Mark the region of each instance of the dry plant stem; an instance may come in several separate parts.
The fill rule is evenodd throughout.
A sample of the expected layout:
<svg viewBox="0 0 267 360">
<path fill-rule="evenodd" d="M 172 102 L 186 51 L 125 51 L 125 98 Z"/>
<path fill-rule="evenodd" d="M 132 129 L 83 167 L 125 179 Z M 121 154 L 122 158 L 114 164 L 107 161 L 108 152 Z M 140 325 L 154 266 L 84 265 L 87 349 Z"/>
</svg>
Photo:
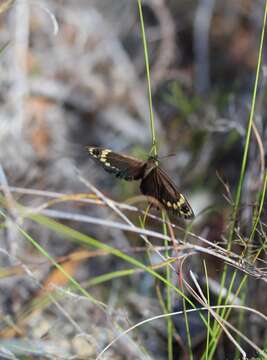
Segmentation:
<svg viewBox="0 0 267 360">
<path fill-rule="evenodd" d="M 252 346 L 252 347 L 266 358 L 267 358 L 267 354 L 258 347 L 250 340 L 235 327 L 230 324 L 229 322 L 222 318 L 220 320 L 232 330 L 237 333 L 237 335 L 241 338 L 242 338 Z M 198 283 L 193 273 L 191 271 L 191 276 L 195 284 L 204 303 L 202 304 L 207 304 L 207 311 L 211 311 L 212 315 L 216 315 L 215 317 L 218 322 L 217 316 L 217 313 L 212 310 L 212 307 L 209 306 L 206 298 L 203 293 L 201 288 Z M 246 359 L 246 354 L 241 351 L 242 355 L 243 353 L 243 358 Z M 244 311 L 245 306 L 243 306 L 242 309 L 240 308 L 241 311 Z M 236 348 L 240 351 L 241 347 L 237 346 Z M 235 340 L 234 345 L 239 344 Z M 227 309 L 231 311 L 231 308 Z M 195 295 L 197 296 L 196 292 Z"/>
<path fill-rule="evenodd" d="M 94 200 L 89 198 L 96 198 L 95 195 L 85 194 L 71 194 L 69 195 L 60 193 L 50 192 L 32 189 L 28 189 L 12 187 L 8 187 L 11 192 L 15 192 L 23 194 L 27 194 L 43 196 L 50 197 L 56 197 L 57 199 L 45 203 L 41 205 L 36 208 L 32 208 L 30 211 L 35 213 L 40 211 L 58 202 L 71 201 L 78 201 L 82 203 L 87 203 L 99 205 L 103 205 L 105 203 L 101 200 Z M 200 241 L 205 243 L 211 247 L 216 249 L 220 252 L 224 253 L 225 249 L 221 247 L 216 244 L 210 242 L 204 238 L 191 232 L 187 232 L 187 234 L 195 238 Z M 137 212 L 144 214 L 144 212 L 135 207 L 127 205 L 128 204 L 119 203 L 112 201 L 118 207 L 125 210 Z M 162 223 L 162 219 L 156 216 L 151 214 L 147 214 L 148 217 L 156 220 Z M 176 228 L 184 232 L 184 228 L 178 226 L 172 223 L 170 223 L 171 228 Z M 235 258 L 239 258 L 241 257 L 233 253 L 231 254 L 227 253 L 228 257 L 230 255 Z M 0 186 L 0 190 L 1 188 L 3 191 L 3 186 Z"/>
<path fill-rule="evenodd" d="M 145 228 L 145 225 L 147 218 L 149 214 L 149 210 L 152 208 L 152 204 L 148 204 L 147 208 L 146 208 L 144 216 L 142 222 L 142 228 L 146 229 Z"/>
<path fill-rule="evenodd" d="M 209 246 L 207 247 L 202 247 L 181 241 L 177 242 L 185 249 L 191 249 L 200 252 L 209 254 L 214 256 L 250 275 L 263 280 L 266 281 L 267 272 L 262 269 L 258 269 L 252 263 L 232 252 L 227 251 L 222 247 L 209 241 L 206 239 L 187 230 L 187 235 Z M 84 197 L 93 197 L 96 195 L 81 194 L 69 195 L 32 189 L 28 189 L 12 187 L 8 187 L 10 192 L 40 196 L 61 198 L 70 201 L 79 201 L 82 203 L 90 203 L 98 205 L 105 203 L 101 200 L 84 199 Z M 119 223 L 109 222 L 97 218 L 76 214 L 53 210 L 40 211 L 40 212 L 50 217 L 54 216 L 58 218 L 75 220 L 77 221 L 93 223 L 108 226 L 113 226 L 118 227 L 127 231 L 134 231 L 128 228 L 124 225 Z M 144 212 L 133 206 L 121 203 L 113 202 L 116 207 L 125 210 L 137 212 L 144 215 Z M 32 213 L 38 213 L 38 208 L 25 210 L 25 215 Z M 162 235 L 157 233 L 148 231 L 148 233 L 144 233 L 149 236 L 154 236 L 162 238 Z M 162 223 L 162 219 L 152 214 L 146 214 L 150 218 L 156 220 Z M 181 231 L 185 231 L 183 228 L 175 224 L 170 224 L 171 228 L 176 228 Z M 40 206 L 40 208 L 49 206 L 49 202 Z M 142 234 L 145 230 L 140 228 L 138 231 Z M 80 195 L 82 199 L 78 199 Z M 3 191 L 3 186 L 0 187 Z"/>
<path fill-rule="evenodd" d="M 16 191 L 20 193 L 26 193 L 32 194 L 41 195 L 60 198 L 60 199 L 47 202 L 41 205 L 36 208 L 29 210 L 32 212 L 39 212 L 50 206 L 59 202 L 68 201 L 77 201 L 99 205 L 99 204 L 103 205 L 105 203 L 101 200 L 97 200 L 87 199 L 85 198 L 96 197 L 93 195 L 85 194 L 63 195 L 65 194 L 47 192 L 35 190 L 31 190 L 16 188 L 11 188 L 12 191 Z M 135 211 L 139 212 L 143 214 L 147 217 L 158 220 L 158 221 L 162 222 L 162 219 L 156 216 L 152 215 L 147 212 L 140 211 L 138 208 L 124 204 L 115 202 L 109 199 L 111 201 L 118 207 L 122 209 Z M 207 244 L 216 249 L 220 252 L 224 253 L 225 249 L 215 244 L 210 242 L 202 237 L 191 232 L 187 231 L 187 235 L 189 235 Z M 184 231 L 184 228 L 178 226 L 168 221 L 168 226 L 171 230 L 171 228 L 177 228 L 180 230 Z M 229 258 L 229 254 L 233 257 L 239 258 L 241 257 L 235 254 L 227 252 L 226 254 Z M 160 206 L 159 202 L 154 204 L 157 206 Z M 151 198 L 151 201 L 154 200 L 153 198 Z"/>
<path fill-rule="evenodd" d="M 101 205 L 105 205 L 103 201 L 99 200 L 96 196 L 88 194 L 76 194 L 72 195 L 68 195 L 57 198 L 49 201 L 35 208 L 36 212 L 38 212 L 45 209 L 53 206 L 54 205 L 59 204 L 63 202 L 81 202 L 87 204 Z"/>
<path fill-rule="evenodd" d="M 101 205 L 106 204 L 101 200 L 99 200 L 96 196 L 87 193 L 75 194 L 70 194 L 54 192 L 33 189 L 29 189 L 9 186 L 9 192 L 15 192 L 21 194 L 25 194 L 32 195 L 41 196 L 53 198 L 61 198 L 56 202 L 63 201 L 78 201 L 82 203 L 88 203 L 92 204 Z M 215 243 L 211 242 L 206 239 L 187 230 L 186 229 L 186 234 L 196 239 L 197 240 L 206 244 L 222 253 L 226 253 L 225 248 L 221 247 Z M 143 215 L 146 213 L 134 206 L 123 203 L 119 203 L 109 199 L 109 201 L 112 201 L 118 208 L 129 211 L 138 212 Z M 37 212 L 41 209 L 45 209 L 51 205 L 50 201 L 43 204 L 36 208 L 32 208 L 32 211 Z M 162 223 L 162 219 L 159 217 L 149 213 L 147 213 L 147 217 L 158 221 Z M 178 229 L 185 232 L 184 228 L 170 222 L 170 226 L 175 229 Z M 227 256 L 231 256 L 238 259 L 240 256 L 236 254 L 227 252 Z M 0 185 L 0 190 L 4 190 L 4 187 Z"/>
<path fill-rule="evenodd" d="M 242 349 L 243 348 L 239 347 L 238 342 L 234 340 L 234 339 L 231 335 L 223 325 L 224 324 L 228 325 L 229 327 L 229 323 L 218 315 L 215 311 L 212 310 L 209 304 L 209 300 L 206 300 L 206 298 L 203 293 L 192 271 L 190 271 L 191 276 L 200 294 L 200 296 L 196 293 L 188 283 L 184 280 L 184 282 L 188 290 L 195 299 L 204 306 L 207 304 L 207 308 L 208 310 L 213 316 L 221 327 L 221 329 L 225 331 L 226 334 L 230 339 L 235 344 L 237 349 L 244 355 L 245 354 Z M 208 326 L 208 331 L 210 331 L 210 329 Z M 220 308 L 222 307 L 218 307 L 218 309 Z M 207 358 L 207 354 L 206 352 L 206 356 Z"/>
<path fill-rule="evenodd" d="M 109 255 L 108 251 L 106 250 L 100 249 L 98 250 L 91 251 L 85 250 L 78 250 L 74 252 L 69 255 L 64 256 L 60 256 L 56 258 L 59 263 L 67 261 L 80 261 L 84 259 L 90 258 L 92 257 L 105 256 Z M 143 246 L 138 246 L 136 247 L 119 247 L 118 249 L 123 252 L 128 253 L 141 253 L 147 251 L 147 247 Z M 157 250 L 162 251 L 167 250 L 172 250 L 174 246 L 154 246 Z M 44 265 L 47 262 L 43 262 Z M 171 261 L 174 261 L 174 257 L 173 260 Z M 40 263 L 37 264 L 40 265 Z"/>
<path fill-rule="evenodd" d="M 198 283 L 197 282 L 195 277 L 192 272 L 190 272 L 193 280 L 199 292 L 199 296 L 192 287 L 185 281 L 184 282 L 187 288 L 199 303 L 206 307 L 208 311 L 210 311 L 211 314 L 217 322 L 220 327 L 225 333 L 230 340 L 240 352 L 244 358 L 242 359 L 246 359 L 246 354 L 245 352 L 238 343 L 233 337 L 227 329 L 225 325 L 227 324 L 227 321 L 220 317 L 217 312 L 216 312 L 210 307 L 209 306 L 205 297 Z"/>
<path fill-rule="evenodd" d="M 103 226 L 112 227 L 131 232 L 138 233 L 141 235 L 144 235 L 162 239 L 162 240 L 166 239 L 169 241 L 173 240 L 169 236 L 165 236 L 157 232 L 135 227 L 120 223 L 112 222 L 89 216 L 47 209 L 40 212 L 42 214 L 49 217 L 53 218 L 69 220 L 97 224 Z M 267 282 L 267 278 L 266 273 L 257 268 L 251 267 L 250 263 L 244 267 L 239 261 L 235 261 L 229 258 L 230 253 L 226 252 L 218 253 L 211 249 L 188 243 L 183 245 L 184 249 L 189 249 L 194 250 L 198 252 L 209 254 L 223 260 L 225 262 L 232 266 L 237 268 L 245 273 L 246 273 L 260 279 L 265 282 Z M 176 238 L 175 241 L 179 244 L 180 240 L 179 242 Z M 31 215 L 28 211 L 27 216 Z M 32 213 L 35 214 L 34 210 Z"/>
<path fill-rule="evenodd" d="M 171 316 L 183 315 L 183 311 L 177 311 L 179 312 L 175 312 L 167 314 L 163 314 L 147 319 L 144 320 L 136 324 L 122 333 L 116 338 L 109 343 L 106 348 L 101 351 L 96 360 L 99 360 L 110 347 L 114 345 L 114 343 L 118 341 L 120 337 L 121 337 L 140 326 L 155 320 L 161 319 L 166 317 Z M 230 308 L 235 309 L 243 309 L 258 315 L 266 321 L 267 321 L 267 316 L 261 313 L 254 309 L 249 308 L 244 306 L 232 305 L 221 305 L 217 306 L 212 306 L 209 308 L 214 309 Z M 187 312 L 188 313 L 204 311 L 208 311 L 208 307 L 207 306 L 203 306 L 203 307 L 196 309 L 188 309 Z M 259 349 L 261 353 L 262 353 L 261 349 Z"/>
<path fill-rule="evenodd" d="M 45 203 L 35 208 L 32 208 L 31 212 L 37 212 L 42 210 L 48 207 L 57 202 L 64 201 L 79 201 L 82 203 L 88 203 L 92 204 L 101 205 L 105 204 L 104 201 L 96 199 L 97 200 L 89 199 L 89 197 L 95 197 L 94 195 L 86 194 L 76 194 L 70 195 L 62 193 L 45 191 L 33 189 L 29 189 L 14 187 L 9 187 L 9 191 L 19 193 L 40 196 L 60 198 L 58 201 L 54 200 Z M 109 199 L 111 201 L 115 204 L 115 206 L 121 209 L 131 211 L 138 212 L 152 219 L 154 219 L 162 223 L 162 219 L 160 217 L 147 213 L 141 210 L 136 207 L 123 203 L 119 203 Z M 189 231 L 187 231 L 187 235 L 189 235 L 195 238 L 199 241 L 203 242 L 211 247 L 216 249 L 220 252 L 225 252 L 225 249 L 211 242 L 204 238 Z M 184 228 L 172 223 L 168 225 L 175 229 L 176 228 L 182 231 L 185 231 Z M 239 256 L 235 254 L 230 255 L 234 257 L 239 258 Z M 4 189 L 0 185 L 0 189 Z M 229 256 L 229 253 L 226 254 Z"/>
</svg>

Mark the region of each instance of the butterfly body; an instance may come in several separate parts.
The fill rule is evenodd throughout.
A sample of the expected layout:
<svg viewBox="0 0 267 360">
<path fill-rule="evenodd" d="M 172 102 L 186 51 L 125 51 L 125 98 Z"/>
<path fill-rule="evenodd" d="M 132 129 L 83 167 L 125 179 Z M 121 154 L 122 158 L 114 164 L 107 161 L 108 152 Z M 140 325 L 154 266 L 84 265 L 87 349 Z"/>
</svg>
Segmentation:
<svg viewBox="0 0 267 360">
<path fill-rule="evenodd" d="M 162 168 L 160 168 L 158 158 L 150 156 L 147 161 L 142 161 L 132 157 L 116 153 L 109 149 L 88 146 L 86 148 L 90 156 L 100 164 L 108 172 L 112 173 L 117 177 L 128 181 L 137 180 L 141 180 L 140 186 L 140 190 L 144 195 L 154 197 L 169 211 L 171 211 L 175 214 L 186 219 L 194 217 L 194 213 L 185 197 L 177 190 L 176 186 Z"/>
</svg>

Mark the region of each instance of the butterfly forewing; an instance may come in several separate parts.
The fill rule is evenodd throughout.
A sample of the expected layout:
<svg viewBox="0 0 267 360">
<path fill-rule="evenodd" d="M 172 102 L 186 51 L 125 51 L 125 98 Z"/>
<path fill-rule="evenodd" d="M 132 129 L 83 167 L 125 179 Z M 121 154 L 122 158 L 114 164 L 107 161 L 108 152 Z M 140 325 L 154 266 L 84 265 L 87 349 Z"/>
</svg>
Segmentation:
<svg viewBox="0 0 267 360">
<path fill-rule="evenodd" d="M 160 167 L 156 166 L 145 176 L 141 182 L 140 187 L 141 192 L 145 195 L 151 196 L 156 198 L 166 209 L 182 217 L 187 218 L 191 218 L 195 216 L 189 204 L 184 196 L 177 190 L 176 186 L 164 171 Z"/>
<path fill-rule="evenodd" d="M 139 160 L 132 157 L 119 154 L 112 151 L 108 149 L 96 147 L 90 147 L 86 147 L 86 148 L 90 156 L 100 164 L 101 164 L 104 169 L 109 172 L 112 173 L 118 177 L 129 181 L 134 180 L 142 179 L 144 175 L 145 162 Z"/>
</svg>

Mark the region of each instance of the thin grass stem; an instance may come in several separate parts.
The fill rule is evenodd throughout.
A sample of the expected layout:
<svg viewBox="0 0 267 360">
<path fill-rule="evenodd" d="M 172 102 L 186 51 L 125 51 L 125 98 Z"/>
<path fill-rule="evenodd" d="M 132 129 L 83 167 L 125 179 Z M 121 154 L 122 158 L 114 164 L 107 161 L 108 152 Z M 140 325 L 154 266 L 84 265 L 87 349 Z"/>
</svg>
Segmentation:
<svg viewBox="0 0 267 360">
<path fill-rule="evenodd" d="M 144 53 L 144 58 L 146 70 L 147 83 L 148 97 L 149 103 L 150 121 L 151 133 L 152 141 L 152 145 L 150 153 L 151 154 L 156 157 L 157 157 L 157 146 L 156 133 L 154 121 L 154 116 L 152 102 L 152 97 L 151 84 L 150 75 L 149 60 L 147 43 L 145 29 L 143 16 L 142 7 L 142 1 L 138 0 L 139 17 L 140 17 L 141 30 L 143 43 Z"/>
<path fill-rule="evenodd" d="M 171 317 L 167 317 L 166 320 L 167 324 L 168 344 L 168 360 L 173 360 L 173 330 L 174 332 L 173 326 L 173 322 Z M 172 310 L 171 291 L 171 288 L 168 286 L 166 286 L 166 307 L 167 313 L 170 313 Z M 162 211 L 163 229 L 163 234 L 167 236 L 167 229 L 165 213 L 166 212 Z M 166 270 L 166 280 L 171 283 L 171 272 L 169 267 L 167 265 Z M 168 246 L 168 242 L 165 238 L 164 243 L 166 247 L 165 253 L 165 257 L 168 259 L 169 255 Z"/>
</svg>

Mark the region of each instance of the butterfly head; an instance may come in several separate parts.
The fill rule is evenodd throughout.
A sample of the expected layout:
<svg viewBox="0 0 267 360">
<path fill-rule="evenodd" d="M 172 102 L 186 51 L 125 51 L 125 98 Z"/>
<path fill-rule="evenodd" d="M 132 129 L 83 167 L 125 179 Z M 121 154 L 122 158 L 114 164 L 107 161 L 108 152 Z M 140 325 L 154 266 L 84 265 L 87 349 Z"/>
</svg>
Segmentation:
<svg viewBox="0 0 267 360">
<path fill-rule="evenodd" d="M 157 155 L 150 155 L 148 158 L 147 163 L 151 163 L 150 164 L 155 166 L 159 166 L 159 162 L 158 157 Z"/>
</svg>

